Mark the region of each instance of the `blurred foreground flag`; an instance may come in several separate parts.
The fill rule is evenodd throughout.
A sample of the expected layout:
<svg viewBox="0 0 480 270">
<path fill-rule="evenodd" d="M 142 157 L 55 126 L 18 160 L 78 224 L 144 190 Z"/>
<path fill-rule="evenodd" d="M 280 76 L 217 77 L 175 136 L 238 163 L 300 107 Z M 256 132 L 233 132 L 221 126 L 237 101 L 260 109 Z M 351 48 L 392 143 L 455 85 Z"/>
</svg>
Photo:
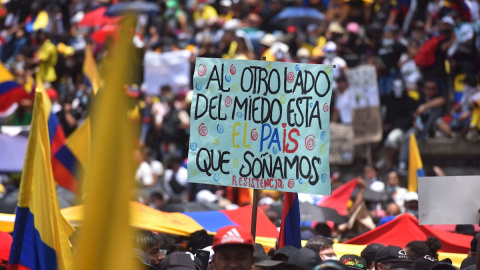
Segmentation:
<svg viewBox="0 0 480 270">
<path fill-rule="evenodd" d="M 18 106 L 18 102 L 23 99 L 27 99 L 29 97 L 28 94 L 22 86 L 16 82 L 14 76 L 0 63 L 0 117 L 6 117 L 12 114 L 16 110 Z"/>
<path fill-rule="evenodd" d="M 298 197 L 297 193 L 286 192 L 285 194 L 282 215 L 281 225 L 279 239 L 277 248 L 280 248 L 286 245 L 290 245 L 297 248 L 301 248 L 301 243 L 300 220 L 300 214 Z"/>
<path fill-rule="evenodd" d="M 418 184 L 417 183 L 418 177 L 424 176 L 423 166 L 418 147 L 415 135 L 410 133 L 409 148 L 409 155 L 408 178 L 408 192 L 417 192 L 417 188 Z"/>
<path fill-rule="evenodd" d="M 92 47 L 90 43 L 89 42 L 86 46 L 83 67 L 83 72 L 84 74 L 87 78 L 92 86 L 93 92 L 93 94 L 96 94 L 101 86 L 102 83 L 101 78 L 99 74 L 94 56 L 93 57 Z"/>
<path fill-rule="evenodd" d="M 26 31 L 29 33 L 42 29 L 48 26 L 49 22 L 49 16 L 47 12 L 45 11 L 40 11 L 38 14 L 29 21 L 27 23 L 25 27 Z"/>
<path fill-rule="evenodd" d="M 340 215 L 346 215 L 348 208 L 348 203 L 354 190 L 357 185 L 357 178 L 355 178 L 342 185 L 333 191 L 331 196 L 325 196 L 316 204 L 319 206 L 332 208 L 336 210 Z"/>
<path fill-rule="evenodd" d="M 35 94 L 35 100 L 33 112 L 33 116 L 21 181 L 13 235 L 13 241 L 9 261 L 8 269 L 42 269 L 46 270 L 59 269 L 72 269 L 73 265 L 72 253 L 68 238 L 73 232 L 73 228 L 63 217 L 60 212 L 50 160 L 50 146 L 48 124 L 50 108 L 46 105 L 50 103 L 43 87 L 38 87 Z"/>
<path fill-rule="evenodd" d="M 81 179 L 84 175 L 85 167 L 88 159 L 90 148 L 90 139 L 91 135 L 90 118 L 88 117 L 81 126 L 80 126 L 67 138 L 65 142 L 56 152 L 52 158 L 52 168 L 57 184 L 75 193 L 77 192 L 78 186 Z"/>
<path fill-rule="evenodd" d="M 85 199 L 85 208 L 83 224 L 78 236 L 78 251 L 75 257 L 75 269 L 81 270 L 90 269 L 134 269 L 133 230 L 129 223 L 130 219 L 129 202 L 133 197 L 135 165 L 133 157 L 136 139 L 133 133 L 136 129 L 133 122 L 127 120 L 128 103 L 133 104 L 124 91 L 118 91 L 124 89 L 129 77 L 133 75 L 138 68 L 131 64 L 135 62 L 132 58 L 132 31 L 122 31 L 119 40 L 108 48 L 108 54 L 104 61 L 106 73 L 105 78 L 105 87 L 97 94 L 93 109 L 91 121 L 92 135 L 92 152 L 85 171 L 87 181 L 83 184 L 83 191 Z M 132 28 L 136 20 L 130 17 L 125 17 L 123 22 Z"/>
</svg>

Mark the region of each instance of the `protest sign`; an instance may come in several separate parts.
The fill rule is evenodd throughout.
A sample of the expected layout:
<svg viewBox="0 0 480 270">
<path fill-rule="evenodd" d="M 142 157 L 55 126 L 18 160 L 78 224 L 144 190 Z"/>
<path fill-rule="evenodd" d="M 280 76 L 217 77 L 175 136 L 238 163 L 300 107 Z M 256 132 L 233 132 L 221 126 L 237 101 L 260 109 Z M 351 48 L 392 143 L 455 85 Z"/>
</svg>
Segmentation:
<svg viewBox="0 0 480 270">
<path fill-rule="evenodd" d="M 382 139 L 382 122 L 381 115 L 379 107 L 366 107 L 364 108 L 354 109 L 353 114 L 352 123 L 354 135 L 354 144 L 362 144 L 378 142 Z"/>
<path fill-rule="evenodd" d="M 190 83 L 191 74 L 190 71 L 190 64 L 189 59 L 191 55 L 190 51 L 183 50 L 181 51 L 177 51 L 161 53 L 158 53 L 150 51 L 146 52 L 144 59 L 144 64 L 145 70 L 144 75 L 144 79 L 146 87 L 146 93 L 150 95 L 158 95 L 162 86 L 169 85 L 175 93 L 184 90 L 188 90 Z"/>
<path fill-rule="evenodd" d="M 190 146 L 188 160 L 188 178 L 190 182 L 249 188 L 321 194 L 330 194 L 330 178 L 328 157 L 330 136 L 329 125 L 331 91 L 333 69 L 332 65 L 317 65 L 274 62 L 197 58 L 194 74 L 194 92 L 191 111 Z"/>
<path fill-rule="evenodd" d="M 352 122 L 354 133 L 354 140 L 355 144 L 359 144 L 372 143 L 380 141 L 382 137 L 382 131 L 379 93 L 375 67 L 372 65 L 366 65 L 355 68 L 348 69 L 346 73 L 349 84 L 350 91 L 352 91 L 350 103 L 354 109 Z"/>
<path fill-rule="evenodd" d="M 479 220 L 479 215 L 477 212 L 480 207 L 480 176 L 443 176 L 441 177 L 418 177 L 418 183 L 419 205 L 419 225 L 449 224 L 478 224 Z"/>
<path fill-rule="evenodd" d="M 346 74 L 349 85 L 349 88 L 352 92 L 350 104 L 352 104 L 352 108 L 376 107 L 380 106 L 379 92 L 378 87 L 376 71 L 374 65 L 366 65 L 353 68 L 351 68 L 346 71 Z"/>
<path fill-rule="evenodd" d="M 354 147 L 353 140 L 354 136 L 353 133 L 353 129 L 351 125 L 344 125 L 335 123 L 331 123 L 330 128 L 330 151 L 329 158 L 330 164 L 351 164 L 354 159 Z"/>
</svg>

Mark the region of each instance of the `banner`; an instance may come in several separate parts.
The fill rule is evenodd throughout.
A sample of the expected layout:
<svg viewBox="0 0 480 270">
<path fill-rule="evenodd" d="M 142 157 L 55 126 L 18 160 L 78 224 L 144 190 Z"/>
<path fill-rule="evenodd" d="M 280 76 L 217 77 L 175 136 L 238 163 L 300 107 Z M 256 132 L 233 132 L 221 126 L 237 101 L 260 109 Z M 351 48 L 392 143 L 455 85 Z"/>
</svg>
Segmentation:
<svg viewBox="0 0 480 270">
<path fill-rule="evenodd" d="M 354 160 L 355 155 L 353 142 L 354 138 L 353 129 L 351 125 L 346 125 L 334 123 L 331 123 L 330 128 L 330 149 L 329 158 L 330 164 L 338 164 L 342 165 L 347 164 L 351 164 Z"/>
<path fill-rule="evenodd" d="M 144 79 L 146 86 L 146 93 L 150 95 L 158 95 L 162 86 L 169 85 L 175 93 L 184 90 L 188 90 L 191 81 L 190 64 L 189 59 L 191 55 L 190 51 L 183 50 L 181 51 L 177 51 L 161 53 L 158 53 L 150 51 L 146 52 L 144 59 L 144 66 L 145 68 Z"/>
<path fill-rule="evenodd" d="M 194 92 L 191 111 L 190 149 L 188 159 L 188 178 L 190 182 L 249 188 L 320 194 L 330 194 L 329 151 L 330 132 L 329 127 L 331 90 L 333 67 L 329 65 L 319 65 L 258 61 L 251 61 L 197 58 L 194 74 Z"/>
<path fill-rule="evenodd" d="M 361 144 L 379 142 L 382 137 L 382 122 L 380 108 L 380 101 L 376 70 L 373 65 L 366 65 L 355 68 L 348 69 L 346 72 L 349 87 L 353 93 L 351 102 L 353 110 L 353 117 L 352 122 L 354 133 L 354 140 L 355 144 Z"/>
</svg>

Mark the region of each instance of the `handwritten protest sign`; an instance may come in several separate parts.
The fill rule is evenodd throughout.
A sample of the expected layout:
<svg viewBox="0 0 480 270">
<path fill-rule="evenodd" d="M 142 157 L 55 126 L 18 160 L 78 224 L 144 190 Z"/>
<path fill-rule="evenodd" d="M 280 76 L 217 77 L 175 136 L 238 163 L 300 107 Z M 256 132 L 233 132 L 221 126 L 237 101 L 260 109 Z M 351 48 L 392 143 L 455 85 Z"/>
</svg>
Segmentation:
<svg viewBox="0 0 480 270">
<path fill-rule="evenodd" d="M 191 52 L 184 50 L 178 51 L 159 53 L 149 51 L 145 54 L 144 61 L 145 70 L 144 74 L 144 78 L 147 94 L 154 95 L 159 95 L 161 87 L 167 85 L 171 87 L 174 92 L 179 92 L 188 88 L 191 82 L 190 63 L 189 59 L 191 55 Z"/>
<path fill-rule="evenodd" d="M 197 58 L 194 74 L 194 92 L 191 111 L 190 149 L 188 159 L 188 178 L 190 182 L 249 188 L 321 194 L 330 194 L 329 153 L 330 132 L 329 127 L 330 104 L 333 67 L 329 65 L 317 65 L 259 61 L 250 61 Z"/>
<path fill-rule="evenodd" d="M 350 102 L 353 108 L 353 117 L 352 122 L 354 133 L 354 140 L 355 144 L 359 144 L 372 143 L 380 141 L 382 137 L 382 130 L 379 93 L 375 67 L 372 65 L 365 65 L 356 68 L 348 69 L 346 73 L 349 84 L 349 87 L 353 94 L 351 96 L 352 100 Z"/>
<path fill-rule="evenodd" d="M 329 158 L 330 164 L 351 164 L 354 160 L 354 154 L 355 156 L 353 140 L 354 136 L 353 133 L 353 129 L 351 125 L 346 125 L 334 123 L 331 123 L 330 128 L 330 151 Z"/>
<path fill-rule="evenodd" d="M 346 71 L 346 74 L 349 85 L 350 91 L 352 91 L 351 102 L 353 108 L 357 108 L 374 107 L 380 106 L 379 93 L 375 67 L 372 65 L 365 65 L 354 68 L 351 68 Z"/>
</svg>

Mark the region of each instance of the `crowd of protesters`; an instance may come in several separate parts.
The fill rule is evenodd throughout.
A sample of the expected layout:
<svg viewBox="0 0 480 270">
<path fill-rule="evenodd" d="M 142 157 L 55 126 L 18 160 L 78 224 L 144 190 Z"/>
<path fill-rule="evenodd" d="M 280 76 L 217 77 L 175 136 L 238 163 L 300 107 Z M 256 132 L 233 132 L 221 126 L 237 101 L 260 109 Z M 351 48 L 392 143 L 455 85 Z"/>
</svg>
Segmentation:
<svg viewBox="0 0 480 270">
<path fill-rule="evenodd" d="M 385 148 L 388 155 L 374 160 L 377 164 L 367 164 L 358 182 L 357 195 L 352 198 L 351 212 L 364 202 L 375 225 L 382 224 L 405 211 L 418 216 L 418 195 L 400 187 L 408 159 L 408 137 L 413 133 L 420 142 L 435 137 L 463 137 L 474 144 L 478 140 L 480 91 L 478 78 L 480 62 L 480 4 L 478 0 L 397 1 L 393 0 L 244 0 L 157 0 L 160 13 L 139 15 L 133 42 L 137 49 L 140 64 L 146 51 L 165 52 L 187 50 L 191 52 L 190 64 L 194 70 L 195 57 L 224 58 L 229 59 L 281 61 L 335 65 L 331 121 L 352 124 L 351 92 L 345 70 L 363 65 L 375 65 L 383 116 L 383 140 L 373 150 Z M 85 14 L 112 3 L 100 0 L 85 1 L 81 0 L 49 1 L 13 0 L 3 2 L 0 11 L 0 60 L 27 91 L 32 91 L 36 74 L 42 79 L 66 137 L 80 126 L 89 114 L 89 105 L 94 98 L 92 85 L 84 75 L 83 64 L 87 44 L 91 44 L 100 72 L 111 39 L 100 40 L 92 37 L 102 26 L 79 26 Z M 135 177 L 141 190 L 139 201 L 161 210 L 170 203 L 193 202 L 213 203 L 227 209 L 251 203 L 249 190 L 188 183 L 186 165 L 190 122 L 191 84 L 179 89 L 164 85 L 156 96 L 145 94 L 141 67 L 136 70 L 124 92 L 137 101 L 129 116 L 141 129 L 136 156 L 138 167 Z M 278 255 L 294 269 L 332 268 L 343 269 L 340 264 L 321 264 L 322 260 L 307 250 L 302 249 Z M 300 17 L 286 24 L 277 20 L 276 16 L 288 7 L 313 8 L 323 13 L 323 19 L 308 21 Z M 2 125 L 28 125 L 31 119 L 32 103 L 25 100 L 13 114 L 0 120 Z M 270 208 L 282 200 L 282 192 L 262 191 L 260 206 L 277 226 L 280 218 Z M 150 258 L 151 245 L 138 240 L 138 250 L 147 253 L 149 260 L 139 251 L 139 258 L 147 264 L 157 265 L 160 261 Z M 287 257 L 296 251 L 306 258 L 315 257 L 307 268 L 291 263 Z M 352 258 L 365 266 L 354 269 L 369 269 L 373 260 L 377 270 L 387 263 L 374 260 L 369 258 Z M 368 188 L 383 195 L 382 200 L 371 201 L 361 196 Z M 383 182 L 376 165 L 386 160 L 388 173 Z M 36 30 L 32 23 L 46 14 L 48 18 L 46 26 Z M 299 196 L 302 202 L 317 203 L 319 196 L 303 194 Z M 136 235 L 149 243 L 161 243 L 153 236 L 145 233 Z M 332 176 L 332 189 L 345 182 L 338 173 Z M 341 239 L 348 236 L 334 230 L 325 236 Z M 171 257 L 170 262 L 185 263 L 184 254 Z M 252 253 L 246 252 L 246 263 L 255 258 Z M 434 168 L 436 176 L 443 174 L 439 168 Z M 253 244 L 248 246 L 249 251 L 254 251 Z M 219 263 L 218 255 L 211 261 Z"/>
</svg>

